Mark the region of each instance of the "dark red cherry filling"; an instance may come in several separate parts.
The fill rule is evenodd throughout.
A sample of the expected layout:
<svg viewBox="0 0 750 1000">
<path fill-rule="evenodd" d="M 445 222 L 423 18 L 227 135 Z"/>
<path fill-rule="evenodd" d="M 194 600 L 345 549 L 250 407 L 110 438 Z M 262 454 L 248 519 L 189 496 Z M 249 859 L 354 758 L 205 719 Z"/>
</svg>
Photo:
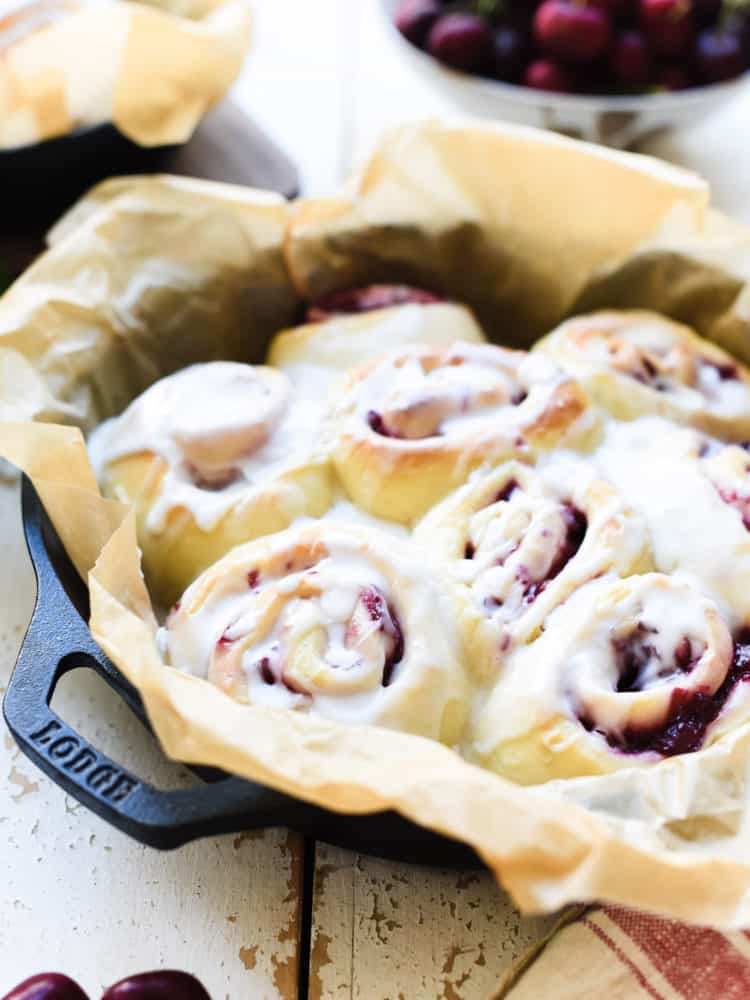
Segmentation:
<svg viewBox="0 0 750 1000">
<path fill-rule="evenodd" d="M 523 589 L 523 601 L 527 606 L 532 604 L 546 588 L 563 570 L 578 552 L 584 540 L 588 525 L 586 515 L 571 503 L 567 501 L 560 504 L 560 512 L 565 524 L 565 537 L 546 575 L 542 578 L 533 578 L 525 566 L 520 566 L 517 571 L 517 578 Z M 484 608 L 490 612 L 504 603 L 501 598 L 489 597 L 484 600 Z M 511 482 L 512 492 L 519 487 L 517 483 Z M 511 553 L 506 553 L 499 566 L 505 561 Z"/>
<path fill-rule="evenodd" d="M 516 479 L 510 479 L 501 489 L 487 506 L 490 506 L 499 502 L 508 501 L 516 490 L 520 488 Z M 473 559 L 476 553 L 476 547 L 470 539 L 465 545 L 464 554 L 464 559 Z"/>
<path fill-rule="evenodd" d="M 567 564 L 578 552 L 584 540 L 588 525 L 587 518 L 584 512 L 569 502 L 564 502 L 561 506 L 561 513 L 565 524 L 566 532 L 565 538 L 556 558 L 550 569 L 547 579 L 551 581 L 564 569 Z"/>
<path fill-rule="evenodd" d="M 509 500 L 516 490 L 520 488 L 519 483 L 514 479 L 510 479 L 502 488 L 491 503 L 495 503 Z"/>
<path fill-rule="evenodd" d="M 360 598 L 371 620 L 379 625 L 379 629 L 387 638 L 387 651 L 383 669 L 382 683 L 384 687 L 388 687 L 392 682 L 395 669 L 403 658 L 405 645 L 402 631 L 398 617 L 379 589 L 375 587 L 367 587 L 361 593 Z"/>
<path fill-rule="evenodd" d="M 746 530 L 750 531 L 750 496 L 738 493 L 736 490 L 726 489 L 716 485 L 716 489 L 719 495 L 724 502 L 733 507 L 740 513 L 743 524 Z"/>
<path fill-rule="evenodd" d="M 640 621 L 631 634 L 626 637 L 613 639 L 612 643 L 619 672 L 617 692 L 635 692 L 642 691 L 646 669 L 659 659 L 659 654 L 649 637 L 657 633 L 656 629 Z M 659 668 L 655 675 L 660 678 L 666 678 L 676 673 L 688 673 L 697 661 L 693 654 L 692 642 L 686 636 L 677 646 L 672 664 Z"/>
<path fill-rule="evenodd" d="M 713 694 L 703 691 L 693 691 L 677 687 L 672 693 L 666 720 L 659 725 L 650 727 L 629 727 L 621 734 L 601 733 L 611 747 L 627 754 L 654 752 L 666 757 L 698 751 L 703 746 L 708 727 L 715 721 L 737 684 L 750 681 L 750 630 L 745 630 L 736 638 L 732 665 L 723 683 Z M 692 646 L 686 638 L 675 650 L 675 669 L 688 673 L 694 664 Z M 589 731 L 598 731 L 594 721 L 585 715 L 580 717 L 581 724 Z M 645 654 L 645 644 L 641 642 L 639 651 L 632 654 L 636 661 Z M 640 690 L 637 686 L 621 688 L 617 690 Z"/>
<path fill-rule="evenodd" d="M 228 487 L 238 481 L 241 477 L 241 473 L 239 469 L 233 468 L 227 469 L 208 476 L 197 467 L 192 464 L 188 466 L 188 471 L 193 485 L 200 489 L 212 492 L 218 492 Z"/>
<path fill-rule="evenodd" d="M 394 306 L 414 303 L 419 304 L 429 304 L 444 301 L 442 297 L 430 291 L 403 284 L 375 284 L 366 287 L 337 291 L 323 297 L 308 307 L 306 314 L 306 322 L 321 322 L 336 315 L 361 313 Z"/>
<path fill-rule="evenodd" d="M 369 410 L 367 416 L 367 423 L 371 430 L 381 436 L 389 438 L 400 438 L 400 435 L 390 430 L 387 426 L 381 414 L 374 410 Z"/>
<path fill-rule="evenodd" d="M 703 359 L 702 364 L 707 367 L 714 369 L 717 373 L 720 381 L 732 381 L 738 379 L 739 373 L 736 364 L 730 362 L 722 363 L 718 363 Z"/>
<path fill-rule="evenodd" d="M 563 502 L 561 506 L 561 515 L 564 521 L 566 533 L 564 540 L 546 576 L 541 579 L 532 579 L 524 567 L 519 567 L 518 578 L 522 584 L 524 601 L 528 605 L 532 604 L 545 589 L 549 583 L 557 577 L 578 552 L 583 542 L 587 529 L 587 519 L 585 514 L 569 502 Z"/>
<path fill-rule="evenodd" d="M 663 378 L 657 368 L 649 358 L 645 356 L 641 358 L 641 367 L 629 373 L 633 379 L 660 392 L 665 391 L 669 388 L 668 384 Z"/>
</svg>

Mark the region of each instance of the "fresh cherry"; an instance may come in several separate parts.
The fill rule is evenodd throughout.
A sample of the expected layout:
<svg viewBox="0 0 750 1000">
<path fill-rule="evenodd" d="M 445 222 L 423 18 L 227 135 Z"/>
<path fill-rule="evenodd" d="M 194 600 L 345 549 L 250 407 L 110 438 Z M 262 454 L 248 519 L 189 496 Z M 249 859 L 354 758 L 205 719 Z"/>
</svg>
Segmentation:
<svg viewBox="0 0 750 1000">
<path fill-rule="evenodd" d="M 612 54 L 612 69 L 615 77 L 620 84 L 627 87 L 640 87 L 648 83 L 650 72 L 650 61 L 647 43 L 643 34 L 636 30 L 624 31 L 616 40 Z"/>
<path fill-rule="evenodd" d="M 549 59 L 538 59 L 529 64 L 523 76 L 523 85 L 535 89 L 564 93 L 571 92 L 573 88 L 572 78 L 562 66 Z"/>
<path fill-rule="evenodd" d="M 196 978 L 187 973 L 168 970 L 161 970 L 128 977 L 109 987 L 100 1000 L 211 1000 L 206 990 Z"/>
<path fill-rule="evenodd" d="M 441 62 L 450 67 L 462 71 L 483 74 L 491 72 L 493 63 L 493 35 L 488 23 L 482 17 L 469 13 L 451 13 L 443 15 L 434 25 L 427 36 L 427 50 Z"/>
<path fill-rule="evenodd" d="M 397 10 L 395 18 L 396 28 L 413 44 L 420 47 L 425 43 L 428 34 L 442 12 L 441 7 L 437 0 L 403 0 Z"/>
<path fill-rule="evenodd" d="M 19 984 L 6 995 L 2 1000 L 89 1000 L 87 995 L 74 980 L 64 975 L 56 973 L 43 973 L 28 978 Z"/>
<path fill-rule="evenodd" d="M 613 20 L 626 17 L 629 12 L 632 5 L 632 0 L 589 0 L 589 4 L 600 9 L 609 15 Z"/>
<path fill-rule="evenodd" d="M 694 37 L 694 26 L 692 0 L 640 0 L 640 19 L 643 30 L 653 51 L 660 55 L 675 56 L 683 52 L 688 48 Z"/>
<path fill-rule="evenodd" d="M 723 4 L 723 0 L 693 0 L 694 16 L 699 26 L 704 27 L 716 23 L 719 16 L 722 11 Z"/>
<path fill-rule="evenodd" d="M 677 66 L 669 66 L 661 69 L 657 75 L 656 80 L 657 86 L 669 91 L 679 91 L 687 89 L 691 86 L 690 78 L 684 70 Z"/>
<path fill-rule="evenodd" d="M 735 78 L 741 74 L 746 67 L 746 61 L 740 37 L 735 33 L 719 29 L 707 29 L 699 33 L 696 42 L 695 56 L 696 68 L 701 80 L 706 83 L 717 83 Z"/>
<path fill-rule="evenodd" d="M 494 61 L 494 75 L 497 79 L 509 82 L 518 82 L 529 60 L 532 49 L 532 42 L 528 33 L 517 27 L 510 25 L 502 25 L 495 30 L 493 37 Z"/>
<path fill-rule="evenodd" d="M 601 8 L 577 3 L 572 0 L 545 0 L 537 10 L 534 19 L 534 34 L 539 45 L 552 56 L 575 61 L 589 61 L 601 56 L 608 48 L 612 39 L 612 30 L 610 18 Z"/>
</svg>

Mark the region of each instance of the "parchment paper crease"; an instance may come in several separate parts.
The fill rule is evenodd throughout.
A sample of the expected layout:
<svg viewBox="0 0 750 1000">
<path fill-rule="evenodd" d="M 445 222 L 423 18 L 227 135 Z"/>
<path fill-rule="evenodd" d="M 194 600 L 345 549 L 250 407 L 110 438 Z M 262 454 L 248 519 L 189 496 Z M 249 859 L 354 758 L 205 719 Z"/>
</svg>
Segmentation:
<svg viewBox="0 0 750 1000">
<path fill-rule="evenodd" d="M 18 34 L 14 44 L 5 48 L 0 37 L 0 149 L 22 146 L 102 122 L 113 122 L 124 135 L 146 147 L 187 141 L 204 112 L 224 94 L 238 74 L 248 48 L 250 32 L 248 0 L 154 0 L 149 4 L 117 0 L 39 0 L 19 6 L 14 23 L 0 23 L 0 29 Z M 19 30 L 35 24 L 39 30 Z"/>
<path fill-rule="evenodd" d="M 139 568 L 133 518 L 124 508 L 99 498 L 79 431 L 31 421 L 60 420 L 86 426 L 115 411 L 160 375 L 196 360 L 223 357 L 258 360 L 272 332 L 292 322 L 303 299 L 353 284 L 393 278 L 430 286 L 472 304 L 493 340 L 525 346 L 571 311 L 598 305 L 646 305 L 679 317 L 750 361 L 750 236 L 746 230 L 710 212 L 704 182 L 671 166 L 520 128 L 432 124 L 403 128 L 387 138 L 340 198 L 289 205 L 261 193 L 165 177 L 108 182 L 96 189 L 55 228 L 50 249 L 0 300 L 0 416 L 0 454 L 28 471 L 81 574 L 89 574 L 94 637 L 140 691 L 166 753 L 182 760 L 216 765 L 337 811 L 360 812 L 389 808 L 473 845 L 524 909 L 552 910 L 570 901 L 609 899 L 725 928 L 750 924 L 749 727 L 744 727 L 707 751 L 605 776 L 522 790 L 463 761 L 450 750 L 420 738 L 376 729 L 368 731 L 235 703 L 211 685 L 163 666 L 154 643 L 154 619 Z"/>
</svg>

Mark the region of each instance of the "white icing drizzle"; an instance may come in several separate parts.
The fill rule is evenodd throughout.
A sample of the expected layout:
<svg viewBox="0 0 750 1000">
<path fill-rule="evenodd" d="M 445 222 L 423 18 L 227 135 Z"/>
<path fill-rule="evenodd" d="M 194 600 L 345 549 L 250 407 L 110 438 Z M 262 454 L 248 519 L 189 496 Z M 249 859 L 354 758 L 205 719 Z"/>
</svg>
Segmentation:
<svg viewBox="0 0 750 1000">
<path fill-rule="evenodd" d="M 690 584 L 656 573 L 619 580 L 610 575 L 586 584 L 549 615 L 544 633 L 535 644 L 521 648 L 508 658 L 504 676 L 479 718 L 477 748 L 484 755 L 499 743 L 515 739 L 556 716 L 586 717 L 598 732 L 621 738 L 629 727 L 658 727 L 666 722 L 674 689 L 713 694 L 723 682 L 732 663 L 733 639 L 717 607 Z"/>
<path fill-rule="evenodd" d="M 391 619 L 388 605 L 394 598 L 388 581 L 362 554 L 342 543 L 327 546 L 327 553 L 311 566 L 298 566 L 279 578 L 261 572 L 256 586 L 250 589 L 243 566 L 230 579 L 223 578 L 220 596 L 210 597 L 192 614 L 172 613 L 161 640 L 174 666 L 199 676 L 217 677 L 224 670 L 221 660 L 233 655 L 240 656 L 247 687 L 247 697 L 252 703 L 307 710 L 314 699 L 316 713 L 343 721 L 364 722 L 373 719 L 386 690 L 383 683 L 389 657 L 395 655 L 400 626 Z M 284 600 L 274 604 L 269 623 L 270 590 L 282 595 Z M 400 664 L 395 662 L 390 682 L 396 683 Z M 188 590 L 182 605 L 190 605 L 191 597 Z M 234 643 L 240 650 L 233 654 Z"/>
<path fill-rule="evenodd" d="M 101 424 L 88 439 L 89 452 L 99 480 L 105 478 L 107 466 L 121 457 L 147 452 L 161 456 L 168 465 L 159 494 L 148 515 L 147 528 L 155 534 L 163 530 L 170 510 L 181 507 L 190 511 L 199 527 L 210 531 L 233 505 L 277 476 L 306 461 L 314 449 L 322 449 L 321 416 L 326 399 L 318 397 L 314 385 L 295 386 L 293 399 L 289 378 L 277 370 L 228 362 L 214 362 L 190 367 L 153 384 L 119 416 Z"/>
<path fill-rule="evenodd" d="M 750 535 L 744 528 L 736 510 L 723 501 L 697 457 L 702 439 L 698 433 L 657 417 L 645 417 L 628 423 L 609 422 L 604 440 L 592 459 L 602 476 L 613 483 L 629 506 L 643 516 L 648 526 L 656 568 L 665 573 L 672 573 L 688 581 L 715 600 L 731 628 L 735 629 L 750 621 Z"/>
<path fill-rule="evenodd" d="M 359 420 L 373 427 L 373 419 L 381 422 L 386 435 L 398 439 L 400 445 L 419 447 L 424 439 L 437 437 L 476 436 L 505 429 L 510 431 L 522 422 L 532 422 L 548 402 L 550 388 L 564 379 L 557 368 L 541 357 L 485 345 L 456 342 L 436 364 L 429 352 L 417 346 L 389 354 L 378 363 L 362 382 L 355 384 L 356 403 L 355 407 Z"/>
<path fill-rule="evenodd" d="M 731 358 L 712 345 L 690 335 L 690 331 L 653 314 L 637 313 L 600 314 L 573 320 L 568 327 L 568 347 L 574 354 L 573 372 L 582 362 L 601 372 L 611 372 L 631 379 L 661 395 L 665 395 L 679 408 L 688 413 L 710 411 L 725 419 L 750 417 L 750 387 L 740 376 L 740 371 Z M 562 334 L 567 333 L 565 324 L 561 329 Z"/>
</svg>

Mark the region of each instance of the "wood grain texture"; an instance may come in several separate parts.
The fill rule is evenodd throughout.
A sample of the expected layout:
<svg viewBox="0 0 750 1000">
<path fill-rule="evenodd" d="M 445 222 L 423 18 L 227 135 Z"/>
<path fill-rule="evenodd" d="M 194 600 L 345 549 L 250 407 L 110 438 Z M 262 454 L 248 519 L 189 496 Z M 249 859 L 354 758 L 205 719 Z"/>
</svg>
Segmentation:
<svg viewBox="0 0 750 1000">
<path fill-rule="evenodd" d="M 340 849 L 318 844 L 314 897 L 309 1000 L 479 1000 L 492 994 L 506 969 L 554 923 L 554 917 L 522 917 L 488 873 L 463 873 L 417 868 L 363 857 Z"/>
<path fill-rule="evenodd" d="M 0 917 L 0 996 L 19 980 L 45 969 L 67 971 L 96 997 L 104 986 L 128 974 L 152 968 L 173 967 L 190 970 L 203 981 L 214 1000 L 295 1000 L 297 991 L 302 845 L 299 837 L 282 830 L 208 839 L 166 854 L 141 846 L 106 825 L 55 786 L 22 755 L 6 730 L 0 743 L 0 869 L 4 874 Z M 76 671 L 62 682 L 53 704 L 66 720 L 120 761 L 161 787 L 178 787 L 194 780 L 185 770 L 165 761 L 143 728 L 109 689 L 88 671 Z M 16 489 L 0 486 L 0 543 L 4 554 L 0 585 L 0 684 L 4 688 L 33 605 L 35 584 L 20 532 L 20 514 Z"/>
</svg>

